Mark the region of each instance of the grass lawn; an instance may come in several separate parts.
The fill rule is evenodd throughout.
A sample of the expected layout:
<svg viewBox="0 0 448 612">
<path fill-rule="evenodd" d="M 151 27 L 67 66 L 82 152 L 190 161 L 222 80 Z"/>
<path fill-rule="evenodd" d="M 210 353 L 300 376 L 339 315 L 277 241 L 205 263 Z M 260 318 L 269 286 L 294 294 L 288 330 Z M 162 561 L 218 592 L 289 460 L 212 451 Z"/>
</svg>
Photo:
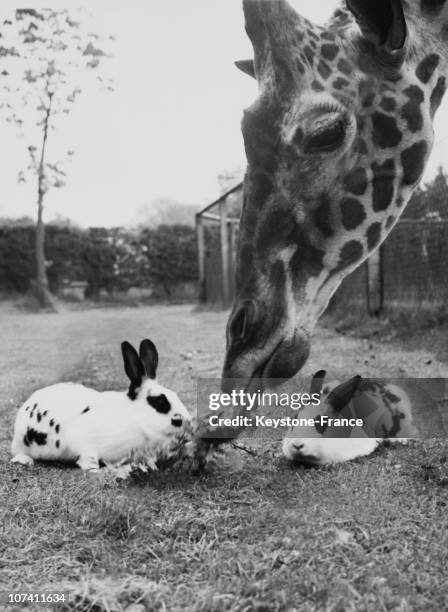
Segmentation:
<svg viewBox="0 0 448 612">
<path fill-rule="evenodd" d="M 16 407 L 36 388 L 60 380 L 82 381 L 99 389 L 125 387 L 118 344 L 124 339 L 136 342 L 146 335 L 155 340 L 161 356 L 160 380 L 178 391 L 187 405 L 194 405 L 196 376 L 219 376 L 224 340 L 225 313 L 195 313 L 189 306 L 37 314 L 2 312 L 2 349 L 0 357 L 0 498 L 1 526 L 0 551 L 0 609 L 7 609 L 6 592 L 64 592 L 71 595 L 63 610 L 193 611 L 325 611 L 448 610 L 448 494 L 447 445 L 436 442 L 414 442 L 406 447 L 381 449 L 371 457 L 340 466 L 317 469 L 293 468 L 279 457 L 279 446 L 268 443 L 254 447 L 255 456 L 233 449 L 201 476 L 166 471 L 151 474 L 143 481 L 112 482 L 99 476 L 87 476 L 79 470 L 36 465 L 31 469 L 9 463 L 9 446 Z M 448 376 L 448 330 L 440 330 L 404 342 L 384 343 L 343 337 L 327 329 L 319 329 L 305 374 L 324 367 L 336 375 L 355 373 L 373 376 Z M 45 610 L 45 605 L 35 604 L 30 609 Z"/>
</svg>

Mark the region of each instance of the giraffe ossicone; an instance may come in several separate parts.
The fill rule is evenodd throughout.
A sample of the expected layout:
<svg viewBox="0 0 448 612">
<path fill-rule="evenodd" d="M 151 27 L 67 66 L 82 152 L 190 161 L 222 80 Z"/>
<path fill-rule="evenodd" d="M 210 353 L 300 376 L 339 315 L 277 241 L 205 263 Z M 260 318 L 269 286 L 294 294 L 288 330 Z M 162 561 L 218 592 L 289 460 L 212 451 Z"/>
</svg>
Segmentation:
<svg viewBox="0 0 448 612">
<path fill-rule="evenodd" d="M 448 63 L 448 2 L 441 0 L 347 0 L 325 27 L 317 26 L 298 14 L 285 0 L 243 0 L 246 28 L 254 49 L 254 60 L 241 62 L 238 66 L 258 79 L 259 97 L 244 114 L 242 126 L 248 163 L 244 186 L 244 197 L 236 272 L 236 297 L 228 325 L 223 381 L 238 379 L 246 389 L 254 378 L 289 378 L 300 370 L 308 358 L 312 330 L 341 281 L 373 252 L 392 229 L 423 174 L 433 143 L 433 118 L 445 92 Z"/>
</svg>

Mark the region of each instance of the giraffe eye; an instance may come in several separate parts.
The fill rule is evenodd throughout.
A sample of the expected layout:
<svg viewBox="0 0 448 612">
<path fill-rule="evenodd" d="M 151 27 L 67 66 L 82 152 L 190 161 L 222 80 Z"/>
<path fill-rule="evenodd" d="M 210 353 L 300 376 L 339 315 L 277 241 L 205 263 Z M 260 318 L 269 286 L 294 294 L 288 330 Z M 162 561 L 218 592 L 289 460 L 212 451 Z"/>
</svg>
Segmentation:
<svg viewBox="0 0 448 612">
<path fill-rule="evenodd" d="M 305 141 L 304 146 L 305 151 L 309 153 L 332 152 L 339 148 L 345 140 L 346 128 L 345 122 L 341 119 L 338 120 L 320 127 L 313 133 L 308 136 Z"/>
</svg>

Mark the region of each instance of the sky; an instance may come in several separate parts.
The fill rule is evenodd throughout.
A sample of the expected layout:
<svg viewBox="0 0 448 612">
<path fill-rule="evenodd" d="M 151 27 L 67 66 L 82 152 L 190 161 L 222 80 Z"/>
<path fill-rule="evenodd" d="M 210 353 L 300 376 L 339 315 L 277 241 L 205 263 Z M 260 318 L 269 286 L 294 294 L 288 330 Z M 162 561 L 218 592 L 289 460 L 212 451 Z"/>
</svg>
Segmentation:
<svg viewBox="0 0 448 612">
<path fill-rule="evenodd" d="M 65 188 L 51 191 L 47 195 L 46 218 L 51 219 L 56 214 L 71 218 L 82 226 L 130 224 L 144 204 L 159 199 L 172 199 L 201 208 L 219 195 L 218 173 L 245 167 L 245 158 L 240 123 L 243 109 L 251 104 L 257 94 L 256 82 L 234 68 L 233 61 L 251 57 L 251 45 L 245 34 L 241 0 L 97 0 L 86 5 L 93 16 L 94 26 L 98 32 L 117 37 L 113 47 L 114 56 L 108 61 L 107 72 L 115 79 L 114 93 L 99 92 L 96 88 L 85 89 L 68 120 L 51 136 L 54 148 L 66 143 L 75 153 Z M 1 171 L 0 216 L 35 216 L 35 185 L 17 185 L 17 174 L 27 163 L 26 142 L 18 139 L 14 130 L 2 121 L 0 125 L 0 165 Z M 443 165 L 448 153 L 448 100 L 437 114 L 436 145 L 426 178 L 430 178 L 439 164 Z M 291 0 L 291 4 L 305 16 L 321 23 L 329 17 L 337 4 L 337 0 Z M 11 0 L 2 0 L 0 18 L 21 4 Z M 84 2 L 66 0 L 62 6 L 82 6 Z M 38 2 L 27 0 L 26 7 L 40 7 Z M 45 6 L 58 6 L 48 1 Z"/>
</svg>

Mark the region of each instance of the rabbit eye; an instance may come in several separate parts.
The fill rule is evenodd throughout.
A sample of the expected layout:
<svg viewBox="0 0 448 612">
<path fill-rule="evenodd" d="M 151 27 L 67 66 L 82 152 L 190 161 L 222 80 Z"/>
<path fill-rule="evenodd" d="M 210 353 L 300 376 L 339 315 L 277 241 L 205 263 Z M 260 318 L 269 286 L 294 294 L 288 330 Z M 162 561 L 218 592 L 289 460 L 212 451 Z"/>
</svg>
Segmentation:
<svg viewBox="0 0 448 612">
<path fill-rule="evenodd" d="M 171 405 L 170 403 L 164 394 L 157 396 L 147 396 L 147 400 L 148 404 L 154 408 L 158 412 L 163 414 L 167 414 L 171 409 Z"/>
</svg>

